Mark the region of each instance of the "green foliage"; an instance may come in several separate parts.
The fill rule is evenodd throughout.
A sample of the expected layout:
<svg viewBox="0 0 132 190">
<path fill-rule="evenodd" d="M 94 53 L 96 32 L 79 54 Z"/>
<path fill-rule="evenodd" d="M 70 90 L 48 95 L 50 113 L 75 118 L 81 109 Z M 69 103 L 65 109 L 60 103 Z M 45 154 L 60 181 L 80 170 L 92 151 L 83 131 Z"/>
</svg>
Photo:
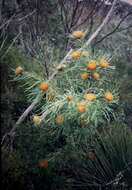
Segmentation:
<svg viewBox="0 0 132 190">
<path fill-rule="evenodd" d="M 59 70 L 59 72 L 54 80 L 49 81 L 42 76 L 32 72 L 32 73 L 27 72 L 24 70 L 23 74 L 15 77 L 13 80 L 19 82 L 19 84 L 24 90 L 27 95 L 28 100 L 33 101 L 38 94 L 42 93 L 42 97 L 39 102 L 37 112 L 38 113 L 42 114 L 42 120 L 45 113 L 44 123 L 54 128 L 65 136 L 67 137 L 72 134 L 74 136 L 81 136 L 77 139 L 82 139 L 85 135 L 87 139 L 88 132 L 107 122 L 109 122 L 115 118 L 118 119 L 118 114 L 114 111 L 118 104 L 118 94 L 119 84 L 114 80 L 113 76 L 113 72 L 115 67 L 111 65 L 107 68 L 104 69 L 99 66 L 100 60 L 105 55 L 100 52 L 96 52 L 96 54 L 91 54 L 85 57 L 82 56 L 79 60 L 71 60 L 65 64 L 66 66 L 63 72 Z M 96 72 L 100 74 L 100 80 L 95 80 L 91 75 L 94 71 L 87 70 L 86 66 L 91 60 L 95 60 L 97 65 Z M 43 93 L 39 90 L 39 84 L 43 81 L 47 81 L 49 86 L 47 93 Z M 86 112 L 81 113 L 76 109 L 79 103 L 85 101 Z M 96 99 L 93 101 L 86 101 L 84 95 L 88 93 L 93 93 L 96 95 Z M 104 99 L 104 95 L 106 91 L 110 91 L 114 97 L 112 101 L 108 101 Z M 87 72 L 90 76 L 87 80 L 82 80 L 80 76 L 82 72 Z M 64 122 L 60 123 L 61 127 L 57 125 L 56 118 L 61 115 L 64 119 Z M 69 96 L 73 96 L 73 100 L 69 102 L 67 100 Z M 83 120 L 86 126 L 82 129 L 81 123 Z"/>
<path fill-rule="evenodd" d="M 8 151 L 4 149 L 2 149 L 2 159 L 1 157 L 2 163 L 2 185 L 4 188 L 9 190 L 16 187 L 20 190 L 28 188 L 27 182 L 28 180 L 26 167 L 22 159 L 22 158 L 19 153 L 15 151 L 9 155 Z"/>
<path fill-rule="evenodd" d="M 130 61 L 127 57 L 129 54 L 128 55 L 126 51 L 126 57 L 121 56 L 116 56 L 114 60 L 114 62 L 116 66 L 117 69 L 114 75 L 114 78 L 119 81 L 120 81 L 120 103 L 122 108 L 123 108 L 125 115 L 125 121 L 131 129 L 132 117 L 132 71 L 131 58 Z"/>
<path fill-rule="evenodd" d="M 55 8 L 56 4 L 52 0 L 45 3 L 47 10 L 44 12 L 46 17 L 46 24 L 44 29 L 45 35 L 33 40 L 33 44 L 26 41 L 25 46 L 29 47 L 25 55 L 22 51 L 13 47 L 7 50 L 6 48 L 0 52 L 1 57 L 2 83 L 2 96 L 1 101 L 2 111 L 1 115 L 2 121 L 2 133 L 9 131 L 23 111 L 27 108 L 29 102 L 31 102 L 40 94 L 40 100 L 36 108 L 26 120 L 17 130 L 14 142 L 14 152 L 9 155 L 6 150 L 2 150 L 2 158 L 3 184 L 8 190 L 17 186 L 21 189 L 33 189 L 37 190 L 48 189 L 55 189 L 59 190 L 72 189 L 105 189 L 121 189 L 125 190 L 132 186 L 131 180 L 132 176 L 131 160 L 132 154 L 131 148 L 132 146 L 132 138 L 131 131 L 124 124 L 112 122 L 114 120 L 123 122 L 125 117 L 125 122 L 131 127 L 132 102 L 131 85 L 132 78 L 131 77 L 130 55 L 131 48 L 128 48 L 128 40 L 131 45 L 131 32 L 116 35 L 105 40 L 100 50 L 95 50 L 94 54 L 89 51 L 90 55 L 74 61 L 69 59 L 65 64 L 66 68 L 58 73 L 55 79 L 48 81 L 48 77 L 56 70 L 60 59 L 63 55 L 68 39 L 64 39 L 63 28 L 57 26 L 60 21 L 60 16 Z M 106 69 L 102 69 L 98 66 L 96 70 L 102 77 L 96 81 L 91 77 L 84 81 L 80 78 L 80 73 L 85 72 L 91 73 L 86 68 L 86 63 L 93 59 L 98 63 L 102 56 L 106 56 L 110 63 L 110 67 Z M 87 104 L 86 112 L 82 113 L 77 113 L 77 106 L 78 102 L 84 101 L 84 93 L 91 92 L 96 94 L 97 99 Z M 31 120 L 34 113 L 41 114 L 48 113 L 40 126 L 36 126 Z M 104 100 L 103 95 L 107 90 L 111 91 L 114 97 L 113 102 L 108 102 Z M 39 84 L 43 81 L 47 81 L 49 85 L 49 89 L 46 93 L 42 93 L 39 88 Z M 47 170 L 38 166 L 40 159 L 47 159 L 49 164 Z M 20 65 L 24 70 L 23 75 L 14 77 L 14 69 Z M 64 116 L 64 122 L 60 126 L 56 122 L 56 118 L 59 114 Z M 72 42 L 75 49 L 83 45 L 84 41 L 73 42 Z M 73 101 L 67 102 L 67 96 L 73 96 Z M 112 57 L 105 55 L 106 51 L 111 52 Z M 33 57 L 27 56 L 31 49 Z M 53 17 L 51 13 L 47 14 L 48 10 L 51 10 Z M 60 51 L 57 47 L 62 47 Z M 104 52 L 101 51 L 104 47 Z M 26 37 L 30 34 L 28 32 Z"/>
<path fill-rule="evenodd" d="M 71 139 L 69 142 L 63 149 L 60 149 L 52 154 L 48 155 L 52 162 L 55 163 L 56 167 L 58 167 L 58 170 L 64 171 L 64 173 L 67 177 L 67 185 L 75 189 L 95 189 L 100 187 L 100 189 L 106 188 L 110 189 L 117 189 L 122 187 L 125 190 L 132 185 L 131 181 L 132 173 L 131 171 L 132 167 L 131 158 L 132 152 L 131 148 L 132 144 L 132 135 L 126 125 L 122 125 L 121 123 L 116 123 L 101 129 L 100 131 L 96 131 L 95 135 L 90 137 L 86 139 L 85 143 L 81 143 L 74 146 L 77 142 L 71 143 Z"/>
<path fill-rule="evenodd" d="M 36 189 L 60 189 L 65 185 L 64 182 L 65 177 L 63 176 L 61 177 L 58 172 L 57 174 L 56 166 L 49 161 L 49 165 L 47 169 L 41 168 L 39 166 L 39 161 L 44 159 L 48 159 L 46 157 L 50 152 L 54 152 L 60 144 L 62 142 L 56 138 L 56 133 L 53 129 L 52 131 L 48 128 L 36 128 L 33 124 L 33 126 L 29 123 L 25 124 L 27 125 L 21 125 L 21 129 L 17 131 L 17 134 L 15 138 L 15 146 L 14 144 L 15 149 L 19 151 L 19 157 L 23 159 L 21 161 L 25 168 L 25 172 L 27 172 L 23 175 L 25 176 L 25 181 L 23 181 L 28 183 L 26 184 L 29 184 L 29 189 L 30 187 L 31 189 L 30 184 Z M 16 170 L 12 169 L 13 174 L 15 175 Z M 28 173 L 29 178 L 27 182 L 27 175 Z M 21 168 L 19 168 L 19 172 L 21 172 Z M 7 159 L 8 157 L 10 155 L 7 155 Z M 14 152 L 15 156 L 16 152 Z"/>
</svg>

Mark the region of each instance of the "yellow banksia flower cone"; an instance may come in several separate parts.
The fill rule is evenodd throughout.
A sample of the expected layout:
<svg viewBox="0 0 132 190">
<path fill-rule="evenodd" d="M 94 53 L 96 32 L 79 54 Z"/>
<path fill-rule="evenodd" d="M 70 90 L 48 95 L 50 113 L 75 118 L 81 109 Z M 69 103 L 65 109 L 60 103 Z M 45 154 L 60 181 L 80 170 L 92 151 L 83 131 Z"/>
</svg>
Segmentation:
<svg viewBox="0 0 132 190">
<path fill-rule="evenodd" d="M 39 86 L 39 88 L 40 90 L 45 92 L 46 91 L 48 90 L 49 86 L 47 82 L 41 82 Z"/>
<path fill-rule="evenodd" d="M 64 122 L 64 117 L 61 113 L 59 116 L 58 114 L 55 120 L 56 124 L 58 125 L 62 125 Z"/>
<path fill-rule="evenodd" d="M 111 102 L 112 100 L 113 102 L 113 94 L 111 92 L 107 91 L 104 95 L 104 97 L 106 100 Z"/>
<path fill-rule="evenodd" d="M 66 97 L 67 101 L 69 102 L 73 100 L 73 96 L 70 95 Z"/>
<path fill-rule="evenodd" d="M 80 59 L 81 55 L 81 51 L 73 51 L 70 55 L 72 59 L 76 60 L 79 59 Z"/>
<path fill-rule="evenodd" d="M 93 93 L 88 93 L 84 95 L 84 99 L 88 101 L 92 101 L 96 99 L 96 95 Z"/>
<path fill-rule="evenodd" d="M 88 79 L 89 75 L 87 72 L 82 73 L 80 75 L 81 79 L 85 80 Z"/>
<path fill-rule="evenodd" d="M 40 125 L 42 120 L 40 116 L 36 115 L 33 116 L 33 121 L 34 125 L 38 125 L 36 126 Z"/>
<path fill-rule="evenodd" d="M 92 74 L 92 77 L 96 80 L 98 80 L 100 78 L 100 74 L 96 72 Z"/>
<path fill-rule="evenodd" d="M 84 100 L 83 102 L 79 102 L 77 105 L 77 111 L 81 113 L 86 112 L 86 102 Z"/>
<path fill-rule="evenodd" d="M 96 61 L 97 60 L 91 60 L 87 65 L 87 69 L 90 70 L 95 70 L 97 66 Z"/>
<path fill-rule="evenodd" d="M 88 79 L 89 75 L 87 72 L 82 73 L 80 75 L 81 79 L 85 80 Z"/>
<path fill-rule="evenodd" d="M 15 69 L 15 73 L 17 76 L 23 74 L 23 68 L 20 66 Z"/>
<path fill-rule="evenodd" d="M 85 32 L 81 31 L 76 31 L 72 32 L 71 36 L 76 39 L 81 39 L 85 37 Z"/>
<path fill-rule="evenodd" d="M 108 68 L 109 66 L 109 64 L 107 60 L 103 58 L 100 60 L 100 64 L 99 64 L 101 68 Z"/>
</svg>

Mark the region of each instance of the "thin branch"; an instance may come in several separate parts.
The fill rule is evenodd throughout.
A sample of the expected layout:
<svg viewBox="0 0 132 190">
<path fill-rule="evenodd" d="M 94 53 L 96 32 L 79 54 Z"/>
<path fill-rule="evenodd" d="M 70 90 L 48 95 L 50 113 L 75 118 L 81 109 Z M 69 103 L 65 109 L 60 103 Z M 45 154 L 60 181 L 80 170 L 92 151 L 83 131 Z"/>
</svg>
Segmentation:
<svg viewBox="0 0 132 190">
<path fill-rule="evenodd" d="M 7 38 L 7 35 L 3 40 L 1 44 L 0 45 L 0 52 L 1 52 L 6 42 Z"/>
<path fill-rule="evenodd" d="M 18 21 L 21 21 L 29 17 L 30 16 L 32 16 L 36 11 L 36 9 L 34 10 L 28 14 L 18 19 Z"/>
<path fill-rule="evenodd" d="M 73 11 L 71 19 L 70 30 L 72 28 L 73 24 L 76 14 L 78 11 L 77 11 L 79 6 L 79 2 L 77 1 L 74 9 L 74 4 L 73 7 Z"/>
<path fill-rule="evenodd" d="M 114 1 L 107 15 L 103 21 L 102 23 L 97 29 L 91 36 L 87 42 L 85 43 L 84 47 L 89 45 L 97 36 L 105 25 L 106 25 L 110 18 L 112 14 L 114 8 L 118 0 L 114 0 Z"/>
<path fill-rule="evenodd" d="M 49 72 L 47 62 L 48 61 L 44 60 L 44 66 L 46 74 L 47 79 L 49 76 Z"/>
<path fill-rule="evenodd" d="M 17 35 L 13 40 L 11 44 L 3 55 L 2 58 L 5 57 L 5 56 L 9 51 L 12 47 L 13 45 L 19 37 L 21 34 L 22 33 L 18 33 Z"/>
<path fill-rule="evenodd" d="M 9 25 L 9 24 L 13 19 L 16 15 L 14 13 L 10 18 L 9 20 L 8 20 L 0 26 L 0 30 L 6 26 L 4 25 Z"/>
<path fill-rule="evenodd" d="M 81 25 L 85 23 L 92 17 L 96 14 L 97 10 L 101 8 L 103 6 L 103 2 L 100 3 L 102 4 L 98 4 L 96 1 L 93 6 L 92 4 L 91 6 L 93 7 L 91 11 L 89 10 L 90 11 L 88 15 L 84 18 L 82 22 L 76 26 L 77 28 L 81 26 Z M 75 24 L 77 24 L 77 21 L 79 20 L 77 20 Z"/>
<path fill-rule="evenodd" d="M 122 28 L 115 32 L 121 32 L 125 30 L 127 30 L 131 28 L 132 28 L 132 25 L 130 25 L 124 28 Z"/>
<path fill-rule="evenodd" d="M 117 26 L 110 32 L 102 37 L 101 39 L 97 41 L 94 45 L 96 45 L 101 42 L 108 37 L 117 31 L 118 32 L 124 30 L 126 30 L 126 29 L 131 27 L 131 25 L 123 29 L 121 29 L 118 31 L 117 30 L 125 19 L 132 14 L 132 12 L 129 13 L 121 19 Z"/>
<path fill-rule="evenodd" d="M 94 22 L 92 16 L 93 18 L 93 14 L 90 19 L 90 23 L 89 30 L 87 36 L 89 37 L 91 33 L 93 28 Z"/>
<path fill-rule="evenodd" d="M 78 15 L 76 15 L 76 16 L 73 23 L 71 27 L 75 26 L 77 23 L 79 19 L 82 15 L 83 14 L 84 4 L 83 4 L 79 11 Z"/>
<path fill-rule="evenodd" d="M 62 18 L 63 16 L 63 20 L 65 24 L 65 28 L 66 32 L 70 32 L 69 24 L 67 23 L 69 23 L 68 18 L 67 14 L 68 15 L 67 9 L 66 11 L 65 5 L 63 0 L 58 0 L 59 5 L 60 3 Z"/>
</svg>

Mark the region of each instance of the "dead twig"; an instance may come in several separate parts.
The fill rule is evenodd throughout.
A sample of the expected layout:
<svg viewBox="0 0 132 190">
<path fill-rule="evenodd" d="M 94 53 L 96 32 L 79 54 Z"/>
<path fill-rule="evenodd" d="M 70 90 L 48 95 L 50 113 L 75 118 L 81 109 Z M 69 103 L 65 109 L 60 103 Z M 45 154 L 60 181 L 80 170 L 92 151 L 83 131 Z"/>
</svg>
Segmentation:
<svg viewBox="0 0 132 190">
<path fill-rule="evenodd" d="M 84 44 L 84 47 L 87 47 L 97 36 L 105 25 L 106 25 L 110 18 L 112 14 L 114 8 L 118 0 L 114 0 L 114 1 L 108 13 L 102 23 L 97 29 L 91 36 L 88 41 Z"/>
<path fill-rule="evenodd" d="M 105 39 L 110 36 L 114 33 L 120 31 L 122 31 L 122 29 L 118 30 L 121 25 L 128 16 L 132 15 L 132 12 L 129 12 L 128 14 L 123 17 L 117 25 L 112 31 L 105 35 L 93 45 L 95 46 L 99 43 L 101 42 Z M 127 27 L 123 29 L 123 30 L 127 29 L 131 27 L 131 25 Z"/>
</svg>

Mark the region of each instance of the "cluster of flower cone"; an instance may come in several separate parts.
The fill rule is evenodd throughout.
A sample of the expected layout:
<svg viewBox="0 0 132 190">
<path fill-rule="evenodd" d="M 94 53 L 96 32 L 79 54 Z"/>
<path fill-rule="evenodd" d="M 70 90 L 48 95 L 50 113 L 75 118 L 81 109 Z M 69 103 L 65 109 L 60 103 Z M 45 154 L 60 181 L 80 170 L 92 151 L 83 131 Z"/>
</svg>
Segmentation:
<svg viewBox="0 0 132 190">
<path fill-rule="evenodd" d="M 81 73 L 80 72 L 80 77 L 82 80 L 86 80 L 90 78 L 92 78 L 95 80 L 99 80 L 101 76 L 100 75 L 96 70 L 99 67 L 103 69 L 105 69 L 109 67 L 109 65 L 108 61 L 104 58 L 102 58 L 99 62 L 99 64 L 97 64 L 96 60 L 90 60 L 86 65 L 87 73 L 86 71 Z M 97 99 L 96 94 L 92 93 L 88 93 L 84 94 L 84 100 L 82 101 L 77 103 L 77 109 L 76 107 L 77 112 L 82 113 L 86 112 L 86 101 L 89 102 L 93 101 Z M 73 60 L 78 60 L 82 57 L 86 57 L 89 56 L 89 52 L 87 51 L 81 51 L 77 50 L 71 52 L 70 57 Z M 42 81 L 39 85 L 38 87 L 40 91 L 41 91 L 44 93 L 48 93 L 49 85 L 50 84 L 46 81 Z M 85 32 L 79 31 L 74 31 L 71 35 L 72 38 L 79 39 L 83 39 L 85 36 Z M 108 91 L 104 93 L 103 97 L 105 100 L 109 102 L 113 101 L 113 97 L 114 99 L 112 92 Z M 59 125 L 60 125 L 64 123 L 64 116 L 61 114 L 56 116 L 55 123 Z M 33 123 L 36 125 L 40 125 L 42 121 L 41 116 L 37 115 L 34 115 L 33 118 Z M 24 72 L 23 68 L 19 66 L 19 67 L 16 68 L 15 73 L 18 77 L 18 75 L 22 75 Z M 58 71 L 60 71 L 64 70 L 66 66 L 62 64 L 57 67 Z M 68 102 L 74 101 L 74 97 L 71 95 L 69 96 L 66 97 L 66 98 Z"/>
</svg>

